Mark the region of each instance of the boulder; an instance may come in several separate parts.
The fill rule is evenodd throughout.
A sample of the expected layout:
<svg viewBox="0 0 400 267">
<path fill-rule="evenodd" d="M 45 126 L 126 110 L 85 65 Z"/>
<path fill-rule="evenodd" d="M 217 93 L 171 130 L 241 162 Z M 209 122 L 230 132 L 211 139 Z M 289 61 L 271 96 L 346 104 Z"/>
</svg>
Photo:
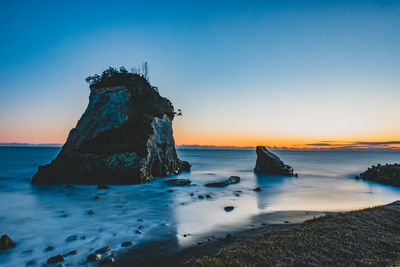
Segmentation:
<svg viewBox="0 0 400 267">
<path fill-rule="evenodd" d="M 0 249 L 4 250 L 16 246 L 16 243 L 7 235 L 2 235 L 0 241 Z"/>
<path fill-rule="evenodd" d="M 240 177 L 238 176 L 232 176 L 225 180 L 226 181 L 213 182 L 205 184 L 206 187 L 223 187 L 227 186 L 231 184 L 235 184 L 240 182 Z"/>
<path fill-rule="evenodd" d="M 176 113 L 172 104 L 168 99 L 160 95 L 157 88 L 151 85 L 144 75 L 111 68 L 99 76 L 88 77 L 90 88 L 89 104 L 76 126 L 70 132 L 66 142 L 55 159 L 49 164 L 39 167 L 32 180 L 31 184 L 135 184 L 147 182 L 156 177 L 167 176 L 190 169 L 190 164 L 179 159 L 176 152 L 172 126 L 172 122 Z"/>
<path fill-rule="evenodd" d="M 87 261 L 95 261 L 101 259 L 102 256 L 99 254 L 95 254 L 93 253 L 89 255 L 88 254 Z"/>
<path fill-rule="evenodd" d="M 102 260 L 99 262 L 99 265 L 104 265 L 113 264 L 115 262 L 114 258 L 106 258 Z"/>
<path fill-rule="evenodd" d="M 191 184 L 191 181 L 188 179 L 171 179 L 169 180 L 168 180 L 164 182 L 166 185 L 173 186 L 183 186 Z"/>
<path fill-rule="evenodd" d="M 373 181 L 384 184 L 400 187 L 400 164 L 395 163 L 397 164 L 387 164 L 383 165 L 379 164 L 377 166 L 373 166 L 369 168 L 364 172 L 359 175 L 359 178 L 367 180 Z"/>
<path fill-rule="evenodd" d="M 257 155 L 257 159 L 255 169 L 254 167 L 254 172 L 259 173 L 270 174 L 274 174 L 288 176 L 294 176 L 293 169 L 293 168 L 289 166 L 284 164 L 276 155 L 269 151 L 263 146 L 257 146 L 256 151 Z"/>
<path fill-rule="evenodd" d="M 51 264 L 60 262 L 64 261 L 64 259 L 62 255 L 55 255 L 57 256 L 50 257 L 47 261 L 48 264 Z"/>
</svg>

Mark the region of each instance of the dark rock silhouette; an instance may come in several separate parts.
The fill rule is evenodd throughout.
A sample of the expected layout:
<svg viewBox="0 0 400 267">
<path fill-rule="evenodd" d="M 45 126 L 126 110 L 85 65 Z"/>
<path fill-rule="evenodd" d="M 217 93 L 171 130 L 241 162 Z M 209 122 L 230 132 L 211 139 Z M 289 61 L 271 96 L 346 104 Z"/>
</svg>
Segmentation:
<svg viewBox="0 0 400 267">
<path fill-rule="evenodd" d="M 16 243 L 7 235 L 2 235 L 0 241 L 0 249 L 4 250 L 16 246 Z"/>
<path fill-rule="evenodd" d="M 164 182 L 166 185 L 173 186 L 183 186 L 191 184 L 191 181 L 188 179 L 171 179 L 169 180 L 168 180 Z"/>
<path fill-rule="evenodd" d="M 232 176 L 227 179 L 228 180 L 223 181 L 208 183 L 204 185 L 207 187 L 223 187 L 227 186 L 231 184 L 235 184 L 240 182 L 240 177 L 238 176 Z"/>
<path fill-rule="evenodd" d="M 256 151 L 257 155 L 257 159 L 255 169 L 254 167 L 254 172 L 259 173 L 271 174 L 275 174 L 289 176 L 294 176 L 293 169 L 293 168 L 289 166 L 284 164 L 276 155 L 269 151 L 263 146 L 257 146 Z"/>
<path fill-rule="evenodd" d="M 32 184 L 130 184 L 143 183 L 159 176 L 166 176 L 190 169 L 190 164 L 178 159 L 175 147 L 172 128 L 172 121 L 175 115 L 174 107 L 167 98 L 160 96 L 156 87 L 151 86 L 145 76 L 135 73 L 130 73 L 123 69 L 119 72 L 115 69 L 110 68 L 102 74 L 88 78 L 91 90 L 88 107 L 78 122 L 75 128 L 71 130 L 67 140 L 57 157 L 48 165 L 40 166 L 32 180 Z"/>
<path fill-rule="evenodd" d="M 369 168 L 365 172 L 361 173 L 359 177 L 366 180 L 369 180 L 389 185 L 400 187 L 400 164 L 395 163 L 397 164 L 388 164 L 384 165 L 378 164 L 376 167 L 375 165 Z"/>
</svg>

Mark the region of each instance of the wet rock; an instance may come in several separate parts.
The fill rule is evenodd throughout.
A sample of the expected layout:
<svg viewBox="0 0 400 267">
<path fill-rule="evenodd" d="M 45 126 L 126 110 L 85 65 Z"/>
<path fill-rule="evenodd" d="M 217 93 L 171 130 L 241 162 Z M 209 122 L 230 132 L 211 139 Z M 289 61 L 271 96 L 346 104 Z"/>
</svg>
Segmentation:
<svg viewBox="0 0 400 267">
<path fill-rule="evenodd" d="M 97 189 L 110 189 L 110 187 L 108 185 L 104 184 L 98 184 Z"/>
<path fill-rule="evenodd" d="M 79 251 L 77 250 L 73 250 L 63 255 L 65 257 L 75 255 L 79 253 Z"/>
<path fill-rule="evenodd" d="M 129 241 L 126 241 L 122 243 L 121 246 L 123 247 L 127 247 L 133 245 L 133 242 Z"/>
<path fill-rule="evenodd" d="M 102 256 L 99 254 L 95 254 L 93 253 L 89 255 L 88 254 L 87 261 L 95 261 L 101 259 Z"/>
<path fill-rule="evenodd" d="M 197 244 L 200 245 L 204 242 L 201 241 L 198 241 Z"/>
<path fill-rule="evenodd" d="M 90 209 L 88 212 L 89 215 L 91 215 L 95 214 L 94 210 Z"/>
<path fill-rule="evenodd" d="M 96 254 L 105 254 L 110 251 L 111 251 L 112 248 L 108 246 L 101 248 L 95 251 Z"/>
<path fill-rule="evenodd" d="M 224 209 L 226 212 L 230 212 L 234 210 L 234 207 L 232 206 L 228 206 L 224 207 Z"/>
<path fill-rule="evenodd" d="M 17 245 L 16 244 L 8 235 L 2 235 L 0 241 L 0 249 L 4 250 L 7 249 L 11 248 Z"/>
<path fill-rule="evenodd" d="M 78 236 L 77 235 L 73 235 L 71 236 L 70 236 L 66 238 L 66 242 L 69 242 L 74 241 L 78 239 Z"/>
<path fill-rule="evenodd" d="M 187 237 L 189 235 L 185 234 L 184 233 L 183 237 Z"/>
<path fill-rule="evenodd" d="M 72 188 L 75 186 L 71 184 L 68 184 L 63 187 L 65 188 Z"/>
<path fill-rule="evenodd" d="M 255 187 L 257 188 L 253 189 L 253 191 L 258 192 L 262 191 L 261 190 L 261 187 Z"/>
<path fill-rule="evenodd" d="M 144 228 L 143 224 L 142 226 L 141 224 L 138 228 L 139 230 L 143 230 Z"/>
<path fill-rule="evenodd" d="M 164 182 L 166 185 L 173 186 L 183 186 L 191 184 L 191 181 L 188 179 L 171 179 L 169 180 L 168 180 Z"/>
<path fill-rule="evenodd" d="M 62 255 L 55 255 L 57 256 L 50 257 L 47 261 L 48 264 L 51 264 L 60 262 L 64 261 L 64 259 Z"/>
<path fill-rule="evenodd" d="M 364 172 L 359 175 L 362 179 L 373 181 L 384 184 L 400 187 L 400 164 L 395 163 L 397 164 L 387 164 L 383 165 L 379 164 L 377 166 L 373 166 L 369 168 Z"/>
<path fill-rule="evenodd" d="M 291 222 L 287 221 L 284 221 L 285 224 L 289 224 Z"/>
<path fill-rule="evenodd" d="M 257 146 L 256 151 L 257 155 L 257 159 L 255 169 L 254 167 L 254 172 L 258 173 L 273 174 L 283 175 L 288 176 L 292 176 L 294 175 L 293 170 L 293 168 L 289 166 L 284 164 L 276 155 L 269 151 L 263 146 Z"/>
<path fill-rule="evenodd" d="M 236 197 L 237 195 L 237 197 L 241 196 L 242 191 L 235 191 L 234 193 Z"/>
<path fill-rule="evenodd" d="M 99 262 L 99 265 L 104 265 L 113 264 L 115 262 L 114 258 L 106 258 L 102 260 Z"/>
<path fill-rule="evenodd" d="M 29 261 L 25 264 L 28 265 L 35 265 L 38 263 L 34 260 L 30 260 L 32 261 Z"/>
<path fill-rule="evenodd" d="M 135 233 L 138 234 L 142 234 L 142 231 L 140 230 L 136 230 Z"/>
<path fill-rule="evenodd" d="M 171 189 L 166 191 L 169 192 L 170 192 L 170 193 L 174 191 Z"/>
<path fill-rule="evenodd" d="M 205 197 L 209 199 L 213 198 L 212 197 L 210 194 L 206 194 Z"/>
<path fill-rule="evenodd" d="M 197 197 L 200 199 L 204 199 L 204 196 L 200 195 Z"/>
<path fill-rule="evenodd" d="M 227 179 L 228 180 L 223 181 L 208 183 L 204 185 L 207 187 L 223 187 L 227 186 L 231 184 L 235 184 L 240 182 L 240 177 L 238 176 L 232 176 Z"/>
<path fill-rule="evenodd" d="M 98 195 L 94 196 L 95 201 L 96 200 L 100 199 L 100 196 L 96 196 Z"/>
<path fill-rule="evenodd" d="M 53 246 L 49 246 L 45 248 L 45 251 L 49 251 L 54 250 L 54 247 Z"/>
<path fill-rule="evenodd" d="M 180 160 L 179 163 L 179 169 L 181 172 L 185 172 L 190 171 L 191 165 L 188 161 L 184 161 Z"/>
</svg>

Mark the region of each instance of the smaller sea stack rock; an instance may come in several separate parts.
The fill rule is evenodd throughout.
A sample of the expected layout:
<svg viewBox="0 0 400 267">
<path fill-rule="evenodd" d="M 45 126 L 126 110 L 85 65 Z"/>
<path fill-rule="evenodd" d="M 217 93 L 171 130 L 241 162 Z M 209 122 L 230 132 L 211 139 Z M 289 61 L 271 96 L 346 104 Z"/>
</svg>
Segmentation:
<svg viewBox="0 0 400 267">
<path fill-rule="evenodd" d="M 360 174 L 361 179 L 369 180 L 377 182 L 384 184 L 400 187 L 400 164 L 395 163 L 397 164 L 389 164 L 383 165 L 379 164 L 375 166 L 375 165 L 369 168 L 364 172 Z"/>
<path fill-rule="evenodd" d="M 269 151 L 263 146 L 257 146 L 256 151 L 257 155 L 257 159 L 255 169 L 254 167 L 254 172 L 259 173 L 271 174 L 275 174 L 289 176 L 294 176 L 293 168 L 283 163 L 276 155 Z"/>
</svg>

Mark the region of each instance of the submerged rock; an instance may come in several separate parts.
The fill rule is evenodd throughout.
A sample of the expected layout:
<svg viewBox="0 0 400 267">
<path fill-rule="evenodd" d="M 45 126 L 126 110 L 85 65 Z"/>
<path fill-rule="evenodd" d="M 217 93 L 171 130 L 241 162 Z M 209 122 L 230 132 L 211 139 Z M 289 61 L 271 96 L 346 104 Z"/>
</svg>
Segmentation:
<svg viewBox="0 0 400 267">
<path fill-rule="evenodd" d="M 46 253 L 47 251 L 51 251 L 55 249 L 53 246 L 49 246 L 45 248 Z"/>
<path fill-rule="evenodd" d="M 167 98 L 160 96 L 157 88 L 153 87 L 143 75 L 130 73 L 124 69 L 118 70 L 110 68 L 100 76 L 94 76 L 87 79 L 90 84 L 90 94 L 88 107 L 78 122 L 75 128 L 71 130 L 67 140 L 57 157 L 49 164 L 40 167 L 32 180 L 32 184 L 96 184 L 100 183 L 117 184 L 134 184 L 147 182 L 155 177 L 166 176 L 190 169 L 190 164 L 178 159 L 175 147 L 172 128 L 172 121 L 175 115 L 174 107 Z"/>
<path fill-rule="evenodd" d="M 112 250 L 112 248 L 108 246 L 106 247 L 104 247 L 99 249 L 94 252 L 97 254 L 105 254 L 110 251 Z"/>
<path fill-rule="evenodd" d="M 121 246 L 124 247 L 130 246 L 134 244 L 133 243 L 132 241 L 126 241 L 122 243 Z"/>
<path fill-rule="evenodd" d="M 261 187 L 255 187 L 257 188 L 253 189 L 253 191 L 258 192 L 262 191 L 261 190 Z"/>
<path fill-rule="evenodd" d="M 60 262 L 64 261 L 64 259 L 62 255 L 57 255 L 53 257 L 50 257 L 47 261 L 48 264 L 51 264 Z"/>
<path fill-rule="evenodd" d="M 191 184 L 191 181 L 188 179 L 171 179 L 164 182 L 164 183 L 170 186 L 183 186 Z"/>
<path fill-rule="evenodd" d="M 73 250 L 71 251 L 70 251 L 67 253 L 63 255 L 65 257 L 75 255 L 79 253 L 79 251 L 77 250 Z"/>
<path fill-rule="evenodd" d="M 109 189 L 111 188 L 107 185 L 103 184 L 98 184 L 97 187 L 97 189 Z"/>
<path fill-rule="evenodd" d="M 106 258 L 102 260 L 99 262 L 99 265 L 104 265 L 113 264 L 115 262 L 114 258 Z"/>
<path fill-rule="evenodd" d="M 95 254 L 93 253 L 89 255 L 88 254 L 87 261 L 95 261 L 101 259 L 102 256 L 99 254 Z"/>
<path fill-rule="evenodd" d="M 390 164 L 373 166 L 369 168 L 364 172 L 359 175 L 359 178 L 366 179 L 364 180 L 369 180 L 385 184 L 400 187 L 400 164 L 395 163 L 397 164 Z"/>
<path fill-rule="evenodd" d="M 0 249 L 4 250 L 16 246 L 16 243 L 7 235 L 2 235 L 0 241 Z"/>
<path fill-rule="evenodd" d="M 234 210 L 234 207 L 232 206 L 228 206 L 224 207 L 224 209 L 226 212 L 230 212 Z"/>
<path fill-rule="evenodd" d="M 294 176 L 293 169 L 293 168 L 289 166 L 284 164 L 276 155 L 269 151 L 263 146 L 257 146 L 256 151 L 257 155 L 257 159 L 255 169 L 254 167 L 254 172 L 259 173 L 271 174 L 275 174 L 289 176 Z"/>
<path fill-rule="evenodd" d="M 223 187 L 227 186 L 231 184 L 235 184 L 240 182 L 240 177 L 238 176 L 232 176 L 227 179 L 228 180 L 223 181 L 208 183 L 204 185 L 207 187 Z"/>
</svg>

